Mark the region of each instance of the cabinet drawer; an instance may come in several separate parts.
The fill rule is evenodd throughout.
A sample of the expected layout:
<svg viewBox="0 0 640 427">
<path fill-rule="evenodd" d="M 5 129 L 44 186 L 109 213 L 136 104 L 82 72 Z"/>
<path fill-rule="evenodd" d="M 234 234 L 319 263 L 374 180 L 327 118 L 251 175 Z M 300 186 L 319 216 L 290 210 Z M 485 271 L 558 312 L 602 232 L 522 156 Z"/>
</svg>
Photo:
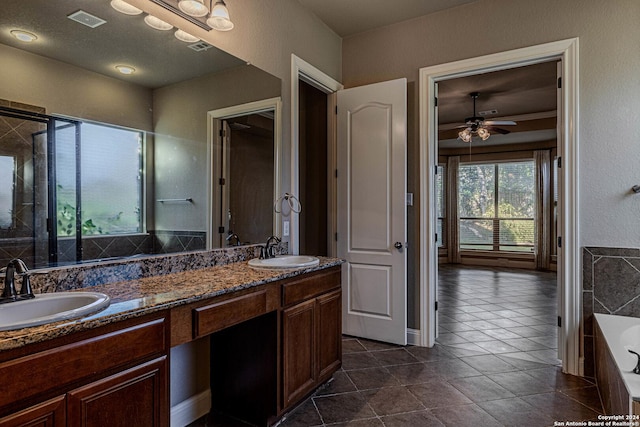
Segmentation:
<svg viewBox="0 0 640 427">
<path fill-rule="evenodd" d="M 294 304 L 333 290 L 340 287 L 341 279 L 341 269 L 336 267 L 307 277 L 303 277 L 284 284 L 282 290 L 283 306 Z"/>
<path fill-rule="evenodd" d="M 194 309 L 193 312 L 194 338 L 199 338 L 261 315 L 267 313 L 267 290 L 265 289 L 260 291 L 205 306 Z"/>
<path fill-rule="evenodd" d="M 21 399 L 26 399 L 39 393 L 57 389 L 102 372 L 165 353 L 166 349 L 165 319 L 161 318 L 59 347 L 25 356 L 0 364 L 0 408 L 16 400 L 16 395 Z"/>
</svg>

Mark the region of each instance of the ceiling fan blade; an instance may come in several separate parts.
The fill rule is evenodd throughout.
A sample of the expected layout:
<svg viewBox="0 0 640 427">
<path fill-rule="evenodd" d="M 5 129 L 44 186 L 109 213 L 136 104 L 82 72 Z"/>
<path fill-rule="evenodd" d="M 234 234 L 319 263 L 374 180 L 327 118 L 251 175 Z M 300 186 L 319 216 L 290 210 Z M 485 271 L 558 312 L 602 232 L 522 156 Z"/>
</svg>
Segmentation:
<svg viewBox="0 0 640 427">
<path fill-rule="evenodd" d="M 518 124 L 514 121 L 500 120 L 486 120 L 485 119 L 484 124 L 489 126 L 494 125 L 506 126 L 511 125 L 516 125 Z"/>
<path fill-rule="evenodd" d="M 493 133 L 506 134 L 512 133 L 511 132 L 511 131 L 504 129 L 499 128 L 491 126 L 485 126 L 486 129 Z"/>
</svg>

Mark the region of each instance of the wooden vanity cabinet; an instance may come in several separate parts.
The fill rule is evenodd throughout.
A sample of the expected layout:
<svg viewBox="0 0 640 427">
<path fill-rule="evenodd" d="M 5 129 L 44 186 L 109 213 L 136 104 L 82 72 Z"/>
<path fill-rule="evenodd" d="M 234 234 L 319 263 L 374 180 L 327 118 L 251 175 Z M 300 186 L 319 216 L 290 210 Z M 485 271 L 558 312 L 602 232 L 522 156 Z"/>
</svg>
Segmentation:
<svg viewBox="0 0 640 427">
<path fill-rule="evenodd" d="M 0 426 L 44 426 L 48 427 L 75 426 L 118 426 L 163 427 L 168 426 L 168 326 L 164 316 L 154 315 L 122 322 L 2 353 L 0 365 L 0 412 Z"/>
<path fill-rule="evenodd" d="M 334 267 L 309 276 L 303 276 L 283 283 L 282 338 L 282 412 L 286 412 L 331 376 L 341 365 L 341 311 L 340 268 Z"/>
</svg>

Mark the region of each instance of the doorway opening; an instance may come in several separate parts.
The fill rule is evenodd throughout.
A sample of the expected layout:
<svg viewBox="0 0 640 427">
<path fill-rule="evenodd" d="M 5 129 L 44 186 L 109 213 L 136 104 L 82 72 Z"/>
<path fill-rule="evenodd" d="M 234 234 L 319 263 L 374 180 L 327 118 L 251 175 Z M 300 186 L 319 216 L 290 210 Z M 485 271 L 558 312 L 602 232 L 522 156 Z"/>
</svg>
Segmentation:
<svg viewBox="0 0 640 427">
<path fill-rule="evenodd" d="M 557 248 L 557 270 L 558 314 L 562 321 L 558 323 L 558 354 L 565 372 L 580 375 L 580 362 L 579 332 L 580 316 L 580 276 L 577 183 L 578 172 L 577 157 L 577 38 L 561 41 L 420 69 L 420 80 L 421 142 L 420 146 L 421 178 L 421 224 L 420 247 L 426 262 L 420 268 L 421 312 L 420 320 L 421 328 L 420 332 L 423 345 L 433 346 L 437 335 L 437 320 L 438 248 L 436 241 L 437 224 L 435 176 L 438 165 L 438 146 L 436 101 L 438 96 L 438 83 L 453 79 L 552 61 L 559 61 L 560 84 L 558 90 L 558 139 L 557 147 L 558 157 L 562 158 L 562 168 L 558 170 L 557 237 L 562 239 L 562 245 Z"/>
<path fill-rule="evenodd" d="M 281 135 L 280 117 L 281 111 L 281 98 L 272 98 L 217 110 L 209 111 L 210 155 L 210 181 L 211 188 L 209 233 L 212 237 L 208 241 L 208 248 L 215 248 L 262 242 L 271 235 L 280 235 L 280 214 L 274 211 L 273 204 L 280 193 Z M 248 198 L 245 192 L 247 188 L 252 189 L 252 196 Z"/>
<path fill-rule="evenodd" d="M 299 198 L 304 204 L 304 209 L 299 212 L 299 250 L 301 254 L 310 254 L 324 256 L 329 255 L 329 189 L 331 184 L 329 169 L 329 159 L 330 147 L 328 141 L 328 95 L 304 81 L 299 81 L 299 137 L 298 141 L 299 183 Z"/>
</svg>

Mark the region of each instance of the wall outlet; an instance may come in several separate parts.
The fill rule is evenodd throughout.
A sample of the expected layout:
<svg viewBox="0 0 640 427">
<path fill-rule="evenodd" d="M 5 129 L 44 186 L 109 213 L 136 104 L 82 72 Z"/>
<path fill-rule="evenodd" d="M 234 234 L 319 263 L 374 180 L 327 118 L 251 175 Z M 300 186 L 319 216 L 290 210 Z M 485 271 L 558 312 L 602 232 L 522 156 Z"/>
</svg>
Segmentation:
<svg viewBox="0 0 640 427">
<path fill-rule="evenodd" d="M 283 237 L 289 236 L 289 221 L 284 221 L 283 224 Z"/>
</svg>

